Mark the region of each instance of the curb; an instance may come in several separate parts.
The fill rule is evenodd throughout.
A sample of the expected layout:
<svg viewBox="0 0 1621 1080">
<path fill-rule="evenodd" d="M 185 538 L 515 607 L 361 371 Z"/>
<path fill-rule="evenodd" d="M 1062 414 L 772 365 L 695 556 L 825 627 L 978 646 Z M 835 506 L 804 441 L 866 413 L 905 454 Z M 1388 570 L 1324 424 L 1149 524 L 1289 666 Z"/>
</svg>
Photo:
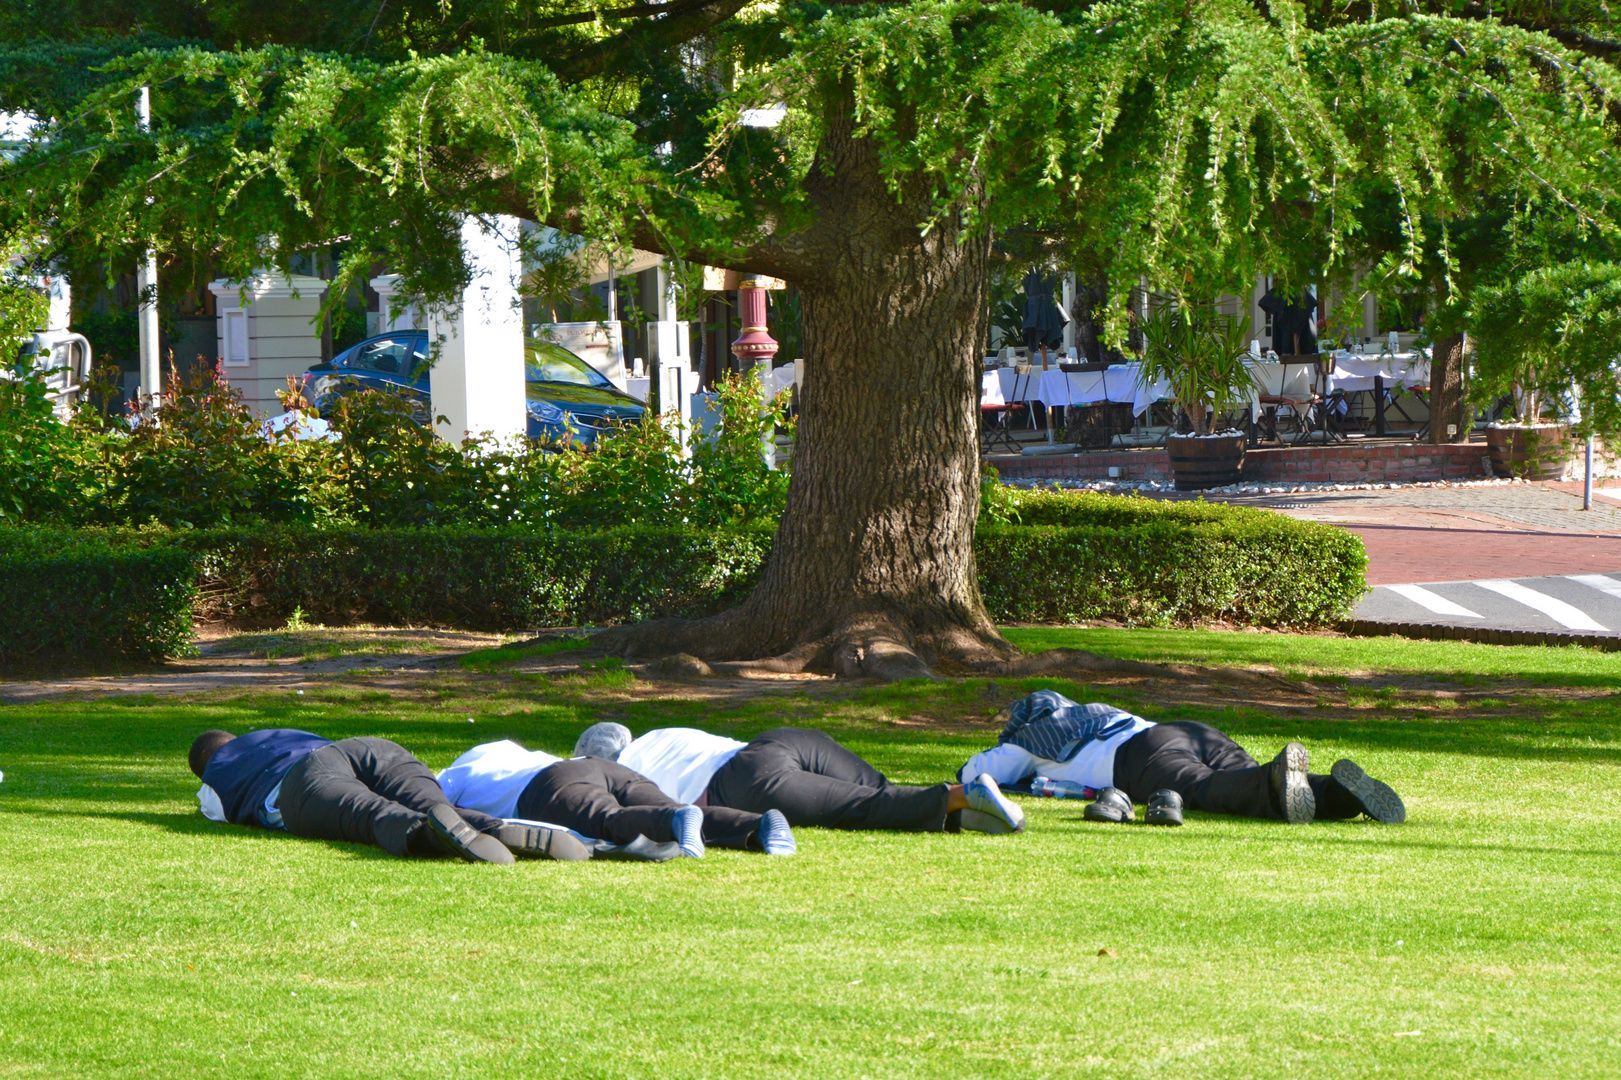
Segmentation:
<svg viewBox="0 0 1621 1080">
<path fill-rule="evenodd" d="M 1355 619 L 1341 622 L 1337 629 L 1351 637 L 1396 636 L 1428 640 L 1451 640 L 1500 645 L 1544 645 L 1555 646 L 1578 645 L 1596 648 L 1602 651 L 1621 651 L 1621 635 L 1573 631 L 1557 632 L 1461 626 L 1446 624 L 1394 622 Z"/>
</svg>

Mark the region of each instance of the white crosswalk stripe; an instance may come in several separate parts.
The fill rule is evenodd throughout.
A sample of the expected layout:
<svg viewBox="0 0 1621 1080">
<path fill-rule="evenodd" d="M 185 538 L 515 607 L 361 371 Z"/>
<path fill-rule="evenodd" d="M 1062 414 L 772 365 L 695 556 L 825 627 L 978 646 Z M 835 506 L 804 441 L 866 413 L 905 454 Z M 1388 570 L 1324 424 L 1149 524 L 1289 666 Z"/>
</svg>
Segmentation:
<svg viewBox="0 0 1621 1080">
<path fill-rule="evenodd" d="M 1599 631 L 1604 632 L 1608 629 L 1579 609 L 1563 601 L 1510 580 L 1473 581 L 1476 586 L 1499 594 L 1540 612 L 1568 629 Z"/>
<path fill-rule="evenodd" d="M 1390 585 L 1385 588 L 1429 610 L 1435 614 L 1466 618 L 1481 618 L 1484 617 L 1432 591 L 1417 585 Z"/>
<path fill-rule="evenodd" d="M 1615 598 L 1621 599 L 1621 582 L 1607 576 L 1595 574 L 1585 574 L 1583 575 L 1566 575 L 1569 580 L 1588 586 Z"/>
</svg>

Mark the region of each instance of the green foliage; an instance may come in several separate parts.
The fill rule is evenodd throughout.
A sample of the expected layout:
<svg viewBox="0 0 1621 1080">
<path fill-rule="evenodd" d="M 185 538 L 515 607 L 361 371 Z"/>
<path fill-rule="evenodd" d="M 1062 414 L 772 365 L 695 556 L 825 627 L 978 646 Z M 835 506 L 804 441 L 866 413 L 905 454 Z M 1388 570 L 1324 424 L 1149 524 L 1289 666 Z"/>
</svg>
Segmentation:
<svg viewBox="0 0 1621 1080">
<path fill-rule="evenodd" d="M 1476 355 L 1472 396 L 1483 406 L 1504 395 L 1515 395 L 1521 419 L 1531 421 L 1542 415 L 1542 404 L 1555 405 L 1574 388 L 1580 394 L 1580 434 L 1595 433 L 1611 438 L 1621 431 L 1621 263 L 1582 259 L 1548 266 L 1538 266 L 1517 277 L 1476 290 L 1471 311 Z"/>
<path fill-rule="evenodd" d="M 100 470 L 99 451 L 104 440 L 56 421 L 42 373 L 30 368 L 0 373 L 0 525 L 39 522 L 71 523 L 88 520 L 87 513 L 104 498 L 104 483 Z"/>
<path fill-rule="evenodd" d="M 192 613 L 196 598 L 191 554 L 168 544 L 113 545 L 101 537 L 7 529 L 0 541 L 0 623 L 0 663 L 13 664 L 82 657 L 157 660 L 191 651 Z"/>
<path fill-rule="evenodd" d="M 55 421 L 38 374 L 0 383 L 0 523 L 85 524 L 205 528 L 259 524 L 352 525 L 368 527 L 453 526 L 585 529 L 624 526 L 744 527 L 776 521 L 785 502 L 788 472 L 765 467 L 760 440 L 783 418 L 781 402 L 761 404 L 758 376 L 726 378 L 720 386 L 720 425 L 708 439 L 691 432 L 689 459 L 676 435 L 655 414 L 598 439 L 593 446 L 473 439 L 458 447 L 438 438 L 415 420 L 408 400 L 382 391 L 360 391 L 342 396 L 329 418 L 337 440 L 296 440 L 290 429 L 270 437 L 215 369 L 172 378 L 154 422 L 129 427 L 85 404 L 68 426 Z"/>
<path fill-rule="evenodd" d="M 598 624 L 712 614 L 740 601 L 756 583 L 771 550 L 771 529 L 628 526 L 602 529 L 328 528 L 277 527 L 105 533 L 120 549 L 176 549 L 196 561 L 199 618 L 248 620 L 278 627 L 298 618 L 329 626 L 369 623 L 502 631 L 541 626 Z M 1323 626 L 1345 616 L 1362 592 L 1366 559 L 1358 537 L 1337 529 L 1252 509 L 1083 494 L 1021 493 L 1015 503 L 1025 525 L 981 525 L 974 547 L 982 588 L 993 617 L 1005 621 L 1069 621 L 1108 618 L 1150 626 L 1217 620 L 1272 626 Z"/>
<path fill-rule="evenodd" d="M 45 326 L 49 308 L 49 300 L 45 293 L 23 275 L 16 272 L 7 264 L 3 250 L 0 250 L 0 369 L 8 369 L 19 348 L 34 331 Z"/>
<path fill-rule="evenodd" d="M 780 515 L 786 500 L 789 472 L 766 467 L 762 450 L 781 426 L 792 438 L 795 424 L 786 416 L 787 390 L 775 401 L 764 401 L 760 369 L 754 369 L 745 374 L 726 375 L 717 383 L 719 422 L 714 439 L 694 439 L 691 446 L 693 464 L 699 476 L 699 490 L 705 494 L 705 504 L 695 518 L 697 524 L 721 525 L 773 520 Z"/>
<path fill-rule="evenodd" d="M 1106 267 L 1117 302 L 1142 275 L 1199 293 L 1238 286 L 1260 269 L 1300 280 L 1323 269 L 1345 278 L 1374 264 L 1373 280 L 1453 275 L 1449 224 L 1490 197 L 1599 224 L 1618 185 L 1603 113 L 1621 86 L 1611 67 L 1575 55 L 1547 36 L 1494 20 L 1411 13 L 1392 18 L 1222 0 L 1136 0 L 1042 11 L 1020 4 L 917 0 L 879 7 L 790 4 L 684 32 L 678 19 L 565 55 L 517 45 L 508 26 L 467 50 L 461 30 L 442 40 L 401 10 L 374 13 L 379 35 L 426 50 L 374 60 L 371 30 L 327 53 L 299 51 L 311 37 L 283 26 L 220 40 L 290 42 L 223 53 L 184 47 L 114 55 L 96 80 L 64 97 L 25 44 L 0 54 L 6 104 L 52 117 L 22 154 L 0 169 L 4 225 L 48 230 L 75 266 L 126 255 L 132 237 L 153 237 L 161 253 L 209 251 L 219 272 L 239 277 L 338 235 L 350 237 L 329 302 L 336 303 L 381 259 L 404 273 L 409 296 L 446 297 L 466 279 L 458 236 L 463 213 L 519 213 L 622 248 L 640 231 L 678 254 L 810 279 L 834 272 L 794 242 L 814 229 L 812 164 L 847 118 L 923 231 L 955 214 L 992 229 L 1025 229 L 1074 265 Z M 600 83 L 565 85 L 535 56 L 586 74 L 633 54 L 637 61 Z M 136 85 L 154 86 L 157 121 L 151 134 L 135 133 L 128 103 Z M 743 108 L 784 102 L 788 118 L 772 131 L 739 124 Z M 707 35 L 697 54 L 681 53 L 693 34 Z M 1123 305 L 1108 305 L 1117 332 Z"/>
<path fill-rule="evenodd" d="M 981 525 L 974 544 L 982 591 L 994 619 L 1012 622 L 1070 622 L 1108 618 L 1139 625 L 1166 625 L 1220 619 L 1248 625 L 1303 627 L 1329 625 L 1346 616 L 1365 591 L 1366 555 L 1359 537 L 1342 529 L 1253 509 L 1200 502 L 1175 502 L 1085 494 L 1022 491 L 1017 498 L 1020 527 Z"/>
<path fill-rule="evenodd" d="M 296 441 L 286 433 L 270 438 L 217 369 L 202 366 L 189 375 L 172 375 L 154 422 L 141 422 L 129 436 L 118 438 L 111 456 L 107 506 L 101 511 L 101 520 L 189 528 L 204 528 L 267 520 L 318 523 L 334 519 L 339 502 L 325 481 L 326 451 L 320 444 Z"/>
<path fill-rule="evenodd" d="M 712 613 L 740 600 L 758 577 L 771 543 L 770 532 L 634 527 L 590 531 L 446 528 L 312 529 L 272 528 L 178 532 L 161 539 L 145 533 L 118 536 L 131 544 L 174 545 L 196 556 L 201 594 L 200 617 L 244 619 L 280 626 L 301 608 L 308 620 L 330 627 L 360 623 L 443 626 L 474 630 L 505 631 L 537 626 L 594 624 Z"/>
<path fill-rule="evenodd" d="M 1165 298 L 1151 306 L 1141 323 L 1145 349 L 1139 376 L 1146 386 L 1164 380 L 1170 384 L 1172 396 L 1189 418 L 1194 435 L 1208 435 L 1224 414 L 1248 401 L 1254 382 L 1246 363 L 1249 319 L 1221 311 L 1213 304 L 1197 304 L 1178 297 L 1175 302 Z"/>
</svg>

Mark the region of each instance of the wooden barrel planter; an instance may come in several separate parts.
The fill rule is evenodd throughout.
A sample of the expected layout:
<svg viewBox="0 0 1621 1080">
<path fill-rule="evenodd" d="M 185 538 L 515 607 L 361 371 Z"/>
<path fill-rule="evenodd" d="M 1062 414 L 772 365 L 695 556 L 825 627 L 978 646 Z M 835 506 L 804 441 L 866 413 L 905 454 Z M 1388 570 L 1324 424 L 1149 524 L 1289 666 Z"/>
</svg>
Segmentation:
<svg viewBox="0 0 1621 1080">
<path fill-rule="evenodd" d="M 1246 438 L 1242 432 L 1205 437 L 1172 435 L 1167 438 L 1167 449 L 1176 488 L 1180 491 L 1200 490 L 1237 483 L 1241 480 Z"/>
<path fill-rule="evenodd" d="M 1515 477 L 1530 480 L 1557 480 L 1562 478 L 1570 453 L 1567 429 L 1563 425 L 1546 424 L 1533 427 L 1510 425 L 1492 425 L 1487 428 L 1488 449 L 1494 475 L 1505 478 Z"/>
</svg>

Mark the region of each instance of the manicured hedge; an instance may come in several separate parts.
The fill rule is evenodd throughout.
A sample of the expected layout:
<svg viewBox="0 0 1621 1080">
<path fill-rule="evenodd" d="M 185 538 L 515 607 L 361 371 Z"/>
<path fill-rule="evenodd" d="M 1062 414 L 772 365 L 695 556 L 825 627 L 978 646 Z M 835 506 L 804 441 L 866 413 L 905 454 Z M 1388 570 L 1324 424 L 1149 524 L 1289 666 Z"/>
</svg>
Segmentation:
<svg viewBox="0 0 1621 1080">
<path fill-rule="evenodd" d="M 1107 618 L 1147 626 L 1223 619 L 1242 624 L 1299 628 L 1329 625 L 1346 617 L 1365 590 L 1366 555 L 1360 538 L 1348 531 L 1257 509 L 1213 503 L 1052 492 L 1020 492 L 1017 498 L 1018 526 L 981 526 L 975 542 L 982 590 L 994 619 L 1011 622 L 1069 622 Z"/>
<path fill-rule="evenodd" d="M 62 651 L 84 651 L 93 643 L 130 656 L 179 648 L 178 614 L 190 603 L 197 616 L 279 623 L 300 608 L 310 620 L 335 625 L 357 622 L 505 630 L 551 625 L 601 624 L 713 613 L 741 601 L 758 578 L 773 542 L 770 529 L 724 531 L 631 527 L 588 532 L 434 528 L 377 530 L 269 528 L 55 534 L 78 554 L 18 556 L 0 576 L 0 595 L 27 607 L 28 630 L 15 640 L 59 642 Z M 1359 537 L 1342 530 L 1246 508 L 1089 495 L 1020 493 L 1018 525 L 981 525 L 975 544 L 982 588 L 993 618 L 1010 622 L 1065 622 L 1105 618 L 1149 626 L 1219 619 L 1257 625 L 1303 627 L 1326 625 L 1345 617 L 1364 590 L 1365 557 Z M 75 587 L 32 593 L 24 587 L 50 559 L 70 559 Z"/>
<path fill-rule="evenodd" d="M 196 595 L 191 554 L 171 545 L 113 546 L 104 538 L 8 529 L 0 538 L 0 663 L 14 665 L 65 657 L 152 659 L 183 654 L 190 649 Z"/>
<path fill-rule="evenodd" d="M 298 607 L 313 621 L 336 625 L 354 622 L 505 630 L 551 625 L 599 624 L 669 616 L 699 616 L 737 603 L 754 583 L 771 545 L 770 531 L 694 531 L 633 527 L 587 532 L 462 529 L 317 530 L 280 528 L 205 530 L 175 534 L 172 542 L 196 554 L 200 588 L 198 615 L 205 618 L 285 619 Z"/>
</svg>

